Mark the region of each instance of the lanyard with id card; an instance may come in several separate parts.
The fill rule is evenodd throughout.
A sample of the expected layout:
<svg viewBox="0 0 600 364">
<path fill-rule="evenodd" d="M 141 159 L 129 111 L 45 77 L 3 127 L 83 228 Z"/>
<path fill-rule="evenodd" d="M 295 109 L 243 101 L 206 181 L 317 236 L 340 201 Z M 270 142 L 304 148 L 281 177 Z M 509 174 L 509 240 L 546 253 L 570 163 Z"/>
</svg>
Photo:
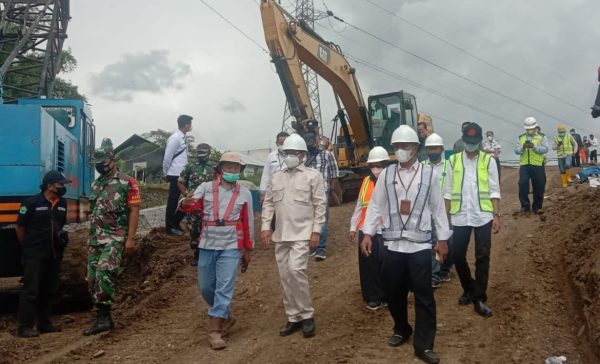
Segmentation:
<svg viewBox="0 0 600 364">
<path fill-rule="evenodd" d="M 410 181 L 407 188 L 401 178 L 398 168 L 397 171 L 397 175 L 401 185 L 405 192 L 405 199 L 400 199 L 400 211 L 399 211 L 401 215 L 410 215 L 412 210 L 412 201 L 408 199 L 408 192 L 416 176 L 419 171 L 421 166 L 419 164 Z"/>
</svg>

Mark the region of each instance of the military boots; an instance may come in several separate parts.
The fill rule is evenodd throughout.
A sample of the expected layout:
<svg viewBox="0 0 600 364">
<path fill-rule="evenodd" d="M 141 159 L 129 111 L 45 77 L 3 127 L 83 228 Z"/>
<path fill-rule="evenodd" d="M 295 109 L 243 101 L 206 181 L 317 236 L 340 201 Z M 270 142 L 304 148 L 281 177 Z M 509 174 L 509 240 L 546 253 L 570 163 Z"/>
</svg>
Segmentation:
<svg viewBox="0 0 600 364">
<path fill-rule="evenodd" d="M 83 334 L 86 336 L 94 335 L 106 331 L 111 331 L 114 327 L 114 322 L 113 324 L 110 308 L 110 306 L 102 305 L 97 305 L 97 316 L 96 320 L 91 327 L 84 331 Z"/>
</svg>

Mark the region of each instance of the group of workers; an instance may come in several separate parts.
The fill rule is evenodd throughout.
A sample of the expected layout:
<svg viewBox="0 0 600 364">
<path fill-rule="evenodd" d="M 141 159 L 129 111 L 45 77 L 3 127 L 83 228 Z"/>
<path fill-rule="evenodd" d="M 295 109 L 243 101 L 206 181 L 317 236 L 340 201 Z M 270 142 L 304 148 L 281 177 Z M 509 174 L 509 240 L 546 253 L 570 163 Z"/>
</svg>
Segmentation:
<svg viewBox="0 0 600 364">
<path fill-rule="evenodd" d="M 461 138 L 454 145 L 453 154 L 446 160 L 443 137 L 429 131 L 427 124 L 419 123 L 418 132 L 403 124 L 392 133 L 391 143 L 397 163 L 391 162 L 388 150 L 376 146 L 368 154 L 369 174 L 363 179 L 349 229 L 349 241 L 358 241 L 360 286 L 367 309 L 374 310 L 387 306 L 394 321 L 393 332 L 388 341 L 389 346 L 400 346 L 412 336 L 415 355 L 426 363 L 439 363 L 439 356 L 433 351 L 437 325 L 434 289 L 449 279 L 450 267 L 455 266 L 463 290 L 458 305 L 473 305 L 475 312 L 484 317 L 492 316 L 487 297 L 492 234 L 500 231 L 500 144 L 489 130 L 484 141 L 482 128 L 476 123 L 463 123 Z M 254 243 L 254 207 L 250 191 L 238 182 L 245 166 L 239 153 L 225 152 L 216 160 L 209 145 L 202 143 L 196 147 L 195 160 L 189 162 L 185 134 L 191 130 L 192 117 L 183 115 L 178 118 L 178 130 L 168 139 L 162 169 L 170 187 L 165 222 L 167 234 L 184 235 L 179 222 L 187 215 L 193 256 L 192 265 L 197 265 L 199 290 L 209 307 L 207 333 L 209 346 L 216 350 L 226 348 L 225 338 L 236 321 L 230 310 L 239 266 L 242 273 L 248 268 Z M 278 334 L 285 337 L 301 330 L 304 337 L 314 337 L 316 328 L 307 272 L 309 256 L 320 262 L 326 259 L 328 207 L 331 190 L 336 188 L 339 172 L 327 138 L 321 137 L 311 146 L 299 134 L 277 134 L 277 149 L 268 155 L 261 182 L 262 217 L 260 236 L 265 247 L 273 243 L 287 319 Z M 93 158 L 99 177 L 93 184 L 90 199 L 90 235 L 88 243 L 88 282 L 97 317 L 85 336 L 113 329 L 111 309 L 114 302 L 117 276 L 123 256 L 133 252 L 141 199 L 136 181 L 117 169 L 111 141 L 105 138 Z M 27 337 L 61 330 L 49 320 L 50 299 L 57 286 L 60 261 L 69 236 L 64 231 L 66 208 L 62 198 L 70 181 L 56 170 L 44 176 L 40 193 L 24 202 L 19 213 L 17 233 L 23 244 L 24 288 L 20 298 L 18 336 Z M 515 153 L 520 156 L 519 198 L 522 212 L 541 213 L 546 178 L 544 170 L 548 141 L 533 117 L 524 120 L 525 133 L 519 136 Z M 577 148 L 576 138 L 561 124 L 553 145 L 558 154 L 561 173 L 566 176 Z M 467 261 L 467 250 L 472 235 L 475 243 L 475 272 L 474 276 Z M 415 326 L 409 324 L 407 298 L 411 290 L 415 300 Z M 529 179 L 533 187 L 533 204 L 529 200 Z"/>
</svg>

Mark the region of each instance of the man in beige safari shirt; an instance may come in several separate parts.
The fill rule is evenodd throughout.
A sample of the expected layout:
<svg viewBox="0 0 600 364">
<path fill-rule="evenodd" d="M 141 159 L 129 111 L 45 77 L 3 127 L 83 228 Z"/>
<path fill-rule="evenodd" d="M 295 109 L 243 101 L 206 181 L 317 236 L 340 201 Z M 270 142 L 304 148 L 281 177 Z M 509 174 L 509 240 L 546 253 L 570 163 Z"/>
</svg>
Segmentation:
<svg viewBox="0 0 600 364">
<path fill-rule="evenodd" d="M 283 301 L 288 321 L 280 331 L 280 336 L 287 336 L 302 329 L 304 338 L 312 337 L 315 333 L 314 310 L 311 300 L 307 272 L 309 249 L 317 249 L 321 230 L 325 222 L 326 200 L 323 179 L 320 173 L 314 169 L 305 167 L 302 163 L 307 154 L 307 146 L 302 137 L 295 133 L 285 139 L 283 147 L 287 169 L 273 174 L 263 203 L 261 237 L 265 246 L 272 240 L 275 244 L 275 256 L 278 267 L 283 294 Z M 277 217 L 274 234 L 271 228 L 271 222 L 275 212 Z"/>
</svg>

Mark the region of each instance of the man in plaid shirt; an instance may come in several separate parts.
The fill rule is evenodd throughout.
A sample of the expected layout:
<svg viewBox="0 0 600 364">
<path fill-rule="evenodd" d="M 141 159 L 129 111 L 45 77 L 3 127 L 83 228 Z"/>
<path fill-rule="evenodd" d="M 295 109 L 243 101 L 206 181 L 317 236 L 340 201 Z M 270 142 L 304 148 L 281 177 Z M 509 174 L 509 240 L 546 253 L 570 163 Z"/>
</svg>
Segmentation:
<svg viewBox="0 0 600 364">
<path fill-rule="evenodd" d="M 328 150 L 329 144 L 329 138 L 322 136 L 320 136 L 317 143 L 318 150 L 315 155 L 312 156 L 307 159 L 306 166 L 313 168 L 319 171 L 323 178 L 325 191 L 328 201 L 331 189 L 337 187 L 337 179 L 339 176 L 339 170 L 334 155 Z M 327 203 L 326 216 L 326 220 L 320 235 L 319 247 L 311 252 L 311 256 L 314 256 L 316 261 L 321 261 L 326 259 L 326 250 L 328 234 L 328 212 L 329 203 Z"/>
</svg>

